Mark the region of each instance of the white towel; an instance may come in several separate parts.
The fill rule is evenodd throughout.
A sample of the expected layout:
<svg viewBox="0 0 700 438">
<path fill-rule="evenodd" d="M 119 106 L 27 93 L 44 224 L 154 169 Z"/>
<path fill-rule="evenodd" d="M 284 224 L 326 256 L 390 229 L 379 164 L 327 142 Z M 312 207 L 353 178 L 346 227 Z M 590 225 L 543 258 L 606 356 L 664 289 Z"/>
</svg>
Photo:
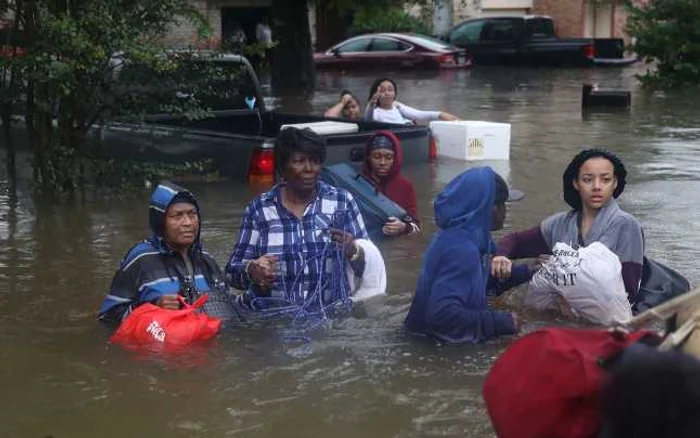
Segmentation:
<svg viewBox="0 0 700 438">
<path fill-rule="evenodd" d="M 361 278 L 356 276 L 351 266 L 348 265 L 346 272 L 350 286 L 351 296 L 352 300 L 356 302 L 365 300 L 372 297 L 386 293 L 386 270 L 383 258 L 378 248 L 369 240 L 358 239 L 354 241 L 363 249 L 365 265 L 363 274 Z"/>
</svg>

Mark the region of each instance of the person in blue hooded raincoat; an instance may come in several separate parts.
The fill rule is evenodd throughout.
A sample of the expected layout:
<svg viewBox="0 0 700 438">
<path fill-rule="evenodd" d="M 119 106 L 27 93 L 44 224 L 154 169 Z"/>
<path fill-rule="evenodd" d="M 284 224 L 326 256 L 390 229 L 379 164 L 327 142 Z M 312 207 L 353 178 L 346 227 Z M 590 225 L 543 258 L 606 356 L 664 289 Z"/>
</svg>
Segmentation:
<svg viewBox="0 0 700 438">
<path fill-rule="evenodd" d="M 162 182 L 156 187 L 150 199 L 149 220 L 153 236 L 135 245 L 127 252 L 113 278 L 110 289 L 98 313 L 98 319 L 110 323 L 118 324 L 138 305 L 149 302 L 167 309 L 176 309 L 180 307 L 179 295 L 191 304 L 202 294 L 207 293 L 209 297 L 201 310 L 211 316 L 224 319 L 230 318 L 236 312 L 227 296 L 224 277 L 215 260 L 203 250 L 200 240 L 200 210 L 198 202 L 192 193 L 183 188 L 169 182 Z"/>
<path fill-rule="evenodd" d="M 486 293 L 487 289 L 502 291 L 528 280 L 532 274 L 528 265 L 514 266 L 510 279 L 505 283 L 490 279 L 490 256 L 496 250 L 490 231 L 502 228 L 506 214 L 506 201 L 515 200 L 523 195 L 509 190 L 505 181 L 488 166 L 467 170 L 452 180 L 437 197 L 434 203 L 435 220 L 439 228 L 425 255 L 422 270 L 412 304 L 405 321 L 406 328 L 410 332 L 428 335 L 442 342 L 452 344 L 481 342 L 498 336 L 515 334 L 518 330 L 517 316 L 513 313 L 493 310 L 487 306 Z"/>
</svg>

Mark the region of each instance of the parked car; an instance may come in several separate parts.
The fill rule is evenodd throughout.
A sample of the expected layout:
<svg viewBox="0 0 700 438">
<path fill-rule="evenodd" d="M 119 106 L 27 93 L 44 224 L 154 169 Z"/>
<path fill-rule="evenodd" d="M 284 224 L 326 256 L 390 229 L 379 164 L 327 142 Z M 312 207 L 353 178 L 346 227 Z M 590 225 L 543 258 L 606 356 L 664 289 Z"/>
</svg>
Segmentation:
<svg viewBox="0 0 700 438">
<path fill-rule="evenodd" d="M 325 134 L 328 146 L 326 163 L 330 164 L 363 161 L 365 144 L 371 136 L 379 130 L 391 130 L 400 138 L 404 149 L 404 162 L 410 164 L 427 162 L 429 158 L 429 129 L 422 126 L 404 126 L 375 122 L 341 120 L 317 115 L 285 113 L 267 109 L 257 77 L 247 59 L 238 55 L 222 54 L 214 57 L 203 58 L 196 62 L 215 62 L 225 64 L 235 71 L 241 71 L 232 82 L 217 85 L 232 90 L 229 98 L 224 99 L 220 95 L 198 96 L 206 106 L 212 109 L 213 117 L 196 120 L 187 120 L 182 115 L 168 114 L 153 114 L 146 117 L 145 123 L 119 122 L 114 121 L 101 125 L 94 125 L 88 135 L 90 148 L 97 154 L 115 159 L 131 159 L 146 162 L 180 163 L 211 159 L 223 176 L 238 180 L 247 180 L 272 177 L 274 172 L 274 140 L 283 125 L 330 121 L 356 123 L 359 129 L 355 133 Z M 27 148 L 25 127 L 20 117 L 11 127 L 17 146 Z M 128 64 L 124 64 L 119 74 L 127 74 Z"/>
<path fill-rule="evenodd" d="M 15 34 L 11 33 L 10 25 L 6 22 L 0 20 L 0 58 L 6 58 L 8 59 L 14 56 L 21 56 L 24 52 L 23 45 L 20 38 Z"/>
<path fill-rule="evenodd" d="M 315 53 L 314 58 L 316 68 L 341 69 L 358 69 L 365 68 L 383 70 L 406 68 L 467 68 L 471 66 L 471 58 L 467 52 L 435 38 L 417 34 L 389 33 L 379 33 L 362 35 L 348 39 L 334 46 L 322 53 Z"/>
<path fill-rule="evenodd" d="M 499 16 L 470 19 L 457 24 L 442 38 L 447 42 L 461 48 L 465 48 L 472 55 L 474 64 L 548 65 L 592 66 L 597 65 L 628 65 L 636 61 L 636 57 L 624 57 L 624 40 L 617 38 L 598 39 L 594 38 L 558 38 L 555 33 L 553 20 L 548 16 Z"/>
</svg>

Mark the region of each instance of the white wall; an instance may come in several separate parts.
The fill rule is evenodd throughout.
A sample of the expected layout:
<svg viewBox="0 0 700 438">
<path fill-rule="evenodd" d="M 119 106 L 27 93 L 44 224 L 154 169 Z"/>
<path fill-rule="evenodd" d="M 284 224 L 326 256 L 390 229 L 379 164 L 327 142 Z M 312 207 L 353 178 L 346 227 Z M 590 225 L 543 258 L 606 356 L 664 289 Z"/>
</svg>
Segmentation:
<svg viewBox="0 0 700 438">
<path fill-rule="evenodd" d="M 533 0 L 482 0 L 482 5 L 481 3 L 482 10 L 493 9 L 516 10 L 532 8 L 533 6 Z"/>
</svg>

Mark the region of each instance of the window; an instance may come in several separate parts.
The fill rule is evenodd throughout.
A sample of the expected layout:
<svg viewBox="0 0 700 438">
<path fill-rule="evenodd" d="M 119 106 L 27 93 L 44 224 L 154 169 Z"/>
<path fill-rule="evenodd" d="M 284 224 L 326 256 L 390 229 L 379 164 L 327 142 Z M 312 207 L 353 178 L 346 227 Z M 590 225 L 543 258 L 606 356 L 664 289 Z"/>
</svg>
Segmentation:
<svg viewBox="0 0 700 438">
<path fill-rule="evenodd" d="M 481 41 L 511 41 L 515 39 L 514 20 L 508 20 L 494 19 L 487 22 L 483 29 L 481 36 Z"/>
<path fill-rule="evenodd" d="M 364 52 L 368 50 L 368 47 L 371 40 L 368 38 L 359 38 L 361 39 L 356 39 L 348 42 L 342 45 L 337 47 L 337 52 L 341 53 Z"/>
<path fill-rule="evenodd" d="M 404 39 L 411 43 L 420 45 L 430 50 L 436 51 L 455 50 L 455 47 L 445 42 L 438 39 L 422 35 L 417 35 L 405 35 Z"/>
<path fill-rule="evenodd" d="M 451 43 L 458 46 L 463 45 L 478 43 L 480 35 L 484 26 L 485 21 L 479 20 L 480 21 L 467 22 L 453 31 L 451 33 L 449 38 Z"/>
<path fill-rule="evenodd" d="M 376 52 L 380 51 L 384 52 L 395 51 L 404 51 L 411 47 L 409 45 L 397 40 L 385 38 L 373 38 L 371 47 L 370 51 Z"/>
<path fill-rule="evenodd" d="M 554 37 L 554 33 L 553 24 L 552 20 L 540 18 L 533 18 L 525 21 L 525 27 L 526 35 L 530 38 L 549 38 Z"/>
</svg>

